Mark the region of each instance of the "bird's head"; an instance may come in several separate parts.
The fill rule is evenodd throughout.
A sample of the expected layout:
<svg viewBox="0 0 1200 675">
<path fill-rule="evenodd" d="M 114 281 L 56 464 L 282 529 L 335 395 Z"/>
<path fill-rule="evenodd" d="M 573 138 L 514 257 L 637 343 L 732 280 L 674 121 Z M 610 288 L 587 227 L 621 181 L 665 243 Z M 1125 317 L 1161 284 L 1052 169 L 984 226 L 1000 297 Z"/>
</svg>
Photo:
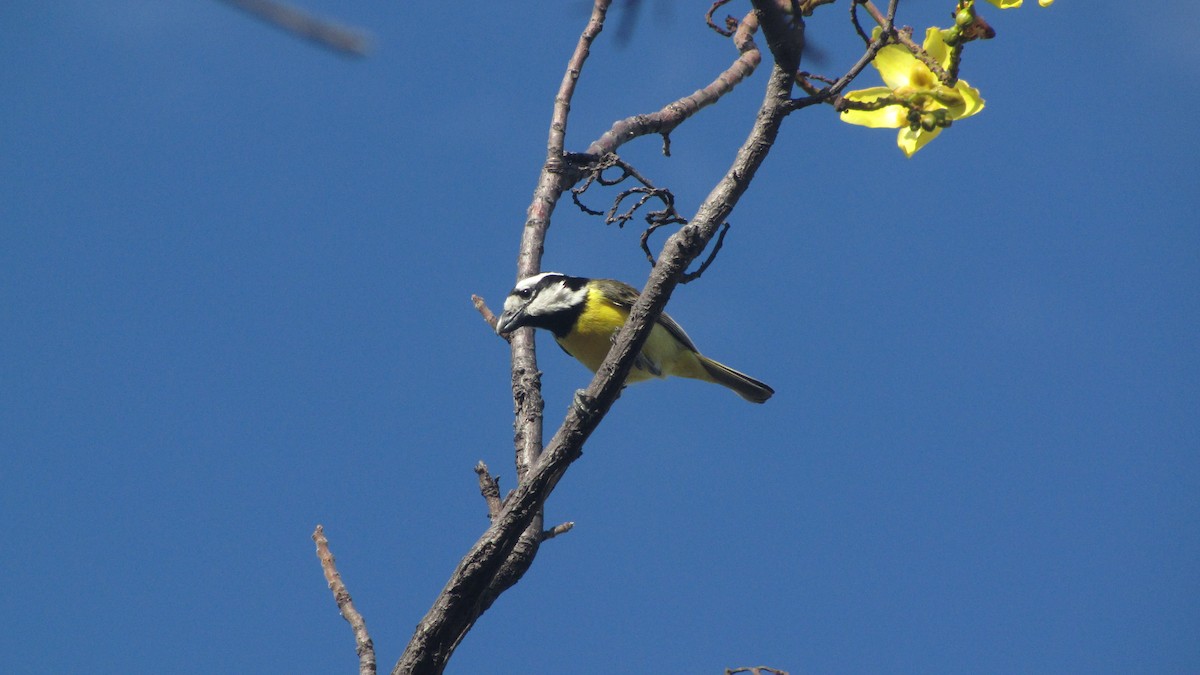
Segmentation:
<svg viewBox="0 0 1200 675">
<path fill-rule="evenodd" d="M 525 326 L 549 328 L 554 327 L 567 317 L 573 317 L 581 311 L 587 297 L 587 279 L 569 276 L 554 272 L 546 272 L 520 280 L 505 299 L 503 314 L 497 319 L 496 333 L 508 333 Z"/>
</svg>

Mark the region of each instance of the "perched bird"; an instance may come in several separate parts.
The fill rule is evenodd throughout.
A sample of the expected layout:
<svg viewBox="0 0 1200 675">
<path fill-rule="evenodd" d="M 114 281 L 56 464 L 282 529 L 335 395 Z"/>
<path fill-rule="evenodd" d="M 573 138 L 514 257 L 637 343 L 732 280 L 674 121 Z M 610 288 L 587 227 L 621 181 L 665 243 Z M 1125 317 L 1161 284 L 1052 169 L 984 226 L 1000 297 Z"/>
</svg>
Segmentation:
<svg viewBox="0 0 1200 675">
<path fill-rule="evenodd" d="M 623 282 L 607 279 L 591 279 L 547 272 L 521 280 L 506 298 L 503 312 L 497 322 L 496 333 L 506 333 L 525 326 L 548 329 L 561 347 L 595 373 L 610 350 L 615 333 L 623 326 L 640 292 Z M 627 377 L 626 384 L 669 375 L 698 379 L 723 385 L 749 401 L 762 404 L 774 393 L 772 387 L 700 354 L 680 325 L 664 313 L 659 316 Z"/>
</svg>

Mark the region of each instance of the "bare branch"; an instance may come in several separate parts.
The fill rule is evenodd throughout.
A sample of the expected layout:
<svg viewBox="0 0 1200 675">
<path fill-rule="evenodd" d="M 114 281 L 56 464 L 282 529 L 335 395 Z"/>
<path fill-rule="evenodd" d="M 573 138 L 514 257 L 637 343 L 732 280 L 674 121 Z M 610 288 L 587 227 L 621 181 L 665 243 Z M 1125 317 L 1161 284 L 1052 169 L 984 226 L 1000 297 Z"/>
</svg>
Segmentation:
<svg viewBox="0 0 1200 675">
<path fill-rule="evenodd" d="M 884 21 L 880 35 L 874 38 L 867 38 L 858 24 L 856 15 L 852 9 L 861 3 L 857 0 L 852 3 L 851 16 L 857 30 L 867 41 L 866 50 L 856 63 L 839 79 L 823 89 L 816 91 L 805 82 L 803 73 L 798 74 L 797 81 L 811 95 L 790 102 L 788 106 L 790 112 L 819 103 L 831 102 L 839 111 L 851 106 L 839 94 L 874 60 L 879 51 L 891 41 L 897 34 L 892 23 L 899 0 L 890 0 L 887 17 L 882 17 Z M 873 5 L 869 8 L 874 9 Z"/>
<path fill-rule="evenodd" d="M 442 672 L 452 653 L 480 615 L 490 606 L 497 596 L 519 580 L 531 563 L 543 538 L 542 509 L 547 491 L 545 481 L 530 481 L 542 450 L 542 418 L 543 408 L 532 328 L 515 331 L 511 336 L 512 384 L 515 411 L 514 434 L 518 487 L 503 503 L 488 529 L 465 556 L 421 622 L 392 672 L 397 675 Z M 545 234 L 556 204 L 573 180 L 574 169 L 564 162 L 565 135 L 571 99 L 593 41 L 601 33 L 611 0 L 594 0 L 593 10 L 568 65 L 555 100 L 547 146 L 547 156 L 527 216 L 518 257 L 518 280 L 540 272 Z"/>
<path fill-rule="evenodd" d="M 500 510 L 502 503 L 500 497 L 500 491 L 498 477 L 491 474 L 486 464 L 482 461 L 479 461 L 474 470 L 478 477 L 481 494 L 487 503 L 489 520 L 494 519 L 496 515 Z"/>
<path fill-rule="evenodd" d="M 798 77 L 798 81 L 809 92 L 810 96 L 792 100 L 788 105 L 789 111 L 795 111 L 815 104 L 829 102 L 834 104 L 840 110 L 845 106 L 839 94 L 874 60 L 880 49 L 887 44 L 887 39 L 882 34 L 878 39 L 872 40 L 864 53 L 856 63 L 839 79 L 821 90 L 815 90 L 805 85 L 802 72 Z"/>
<path fill-rule="evenodd" d="M 471 297 L 474 307 L 481 315 L 484 321 L 495 331 L 498 321 L 497 317 L 490 309 L 482 297 L 473 294 Z M 507 341 L 511 341 L 511 337 L 507 334 L 500 335 Z"/>
<path fill-rule="evenodd" d="M 860 3 L 860 0 L 852 0 L 850 4 L 850 19 L 852 24 L 855 29 L 856 33 L 864 43 L 865 45 L 869 45 L 872 41 L 870 36 L 867 35 L 858 18 L 857 9 Z"/>
<path fill-rule="evenodd" d="M 316 542 L 316 552 L 320 561 L 328 586 L 333 593 L 339 611 L 352 628 L 356 643 L 356 651 L 360 660 L 359 671 L 360 675 L 376 675 L 376 661 L 373 644 L 363 618 L 354 606 L 351 597 L 336 568 L 334 558 L 329 548 L 328 541 L 324 534 L 323 526 L 318 524 L 311 538 Z"/>
<path fill-rule="evenodd" d="M 656 187 L 634 167 L 614 154 L 608 154 L 587 167 L 588 174 L 582 185 L 571 189 L 572 198 L 579 208 L 590 215 L 604 215 L 606 224 L 616 224 L 620 227 L 633 218 L 635 213 L 651 200 L 656 199 L 663 205 L 662 209 L 647 212 L 644 217 L 648 225 L 640 237 L 641 248 L 652 267 L 657 263 L 649 246 L 649 238 L 658 229 L 667 225 L 685 225 L 687 221 L 676 208 L 674 195 L 670 190 Z M 623 183 L 628 177 L 640 183 L 641 187 L 630 188 L 618 193 L 607 213 L 592 210 L 580 201 L 580 197 L 594 182 L 606 187 Z M 699 278 L 712 263 L 722 246 L 730 225 L 725 223 L 710 254 L 696 271 L 684 274 L 679 282 L 685 284 Z M 622 168 L 622 175 L 616 178 L 606 178 L 603 171 L 614 167 Z M 640 195 L 633 205 L 618 213 L 626 199 L 634 195 Z"/>
<path fill-rule="evenodd" d="M 576 84 L 593 42 L 602 30 L 610 0 L 596 0 L 591 16 L 570 59 L 555 100 L 547 146 L 547 159 L 540 176 L 528 213 L 518 259 L 517 280 L 522 279 L 540 272 L 545 235 L 554 209 L 563 192 L 573 181 L 570 168 L 563 161 L 568 115 Z M 542 402 L 532 328 L 515 331 L 511 338 L 512 384 L 516 416 L 514 441 L 516 446 L 518 482 L 537 459 L 542 447 Z"/>
<path fill-rule="evenodd" d="M 569 521 L 560 524 L 550 529 L 543 531 L 542 536 L 543 541 L 551 539 L 567 532 L 574 528 L 575 523 Z"/>
<path fill-rule="evenodd" d="M 648 244 L 648 239 L 655 230 L 666 225 L 684 224 L 688 221 L 676 210 L 674 193 L 667 189 L 656 187 L 634 167 L 611 153 L 581 167 L 587 173 L 581 185 L 571 188 L 572 199 L 581 210 L 592 216 L 605 216 L 605 224 L 616 224 L 621 227 L 634 218 L 635 214 L 651 200 L 658 200 L 663 208 L 645 212 L 644 218 L 648 225 L 640 238 L 642 250 L 651 266 L 656 263 Z M 641 186 L 626 189 L 617 194 L 607 212 L 593 210 L 582 202 L 581 197 L 594 184 L 608 187 L 618 185 L 630 178 L 638 182 Z M 621 169 L 621 175 L 614 178 L 605 177 L 604 171 L 615 167 Z M 621 210 L 627 199 L 635 195 L 640 195 L 632 205 Z"/>
<path fill-rule="evenodd" d="M 739 57 L 709 85 L 668 105 L 654 113 L 629 117 L 614 124 L 611 129 L 590 145 L 585 153 L 596 157 L 615 152 L 620 146 L 638 137 L 651 134 L 662 134 L 665 139 L 681 123 L 709 105 L 713 104 L 752 74 L 761 61 L 761 55 L 752 38 L 759 23 L 752 12 L 739 24 L 733 39 L 740 53 Z"/>
<path fill-rule="evenodd" d="M 766 674 L 775 675 L 787 675 L 789 674 L 785 671 L 765 666 L 759 666 L 755 667 L 742 667 L 729 669 L 725 669 L 725 675 L 734 675 L 738 673 L 749 673 L 752 675 L 762 675 Z"/>
<path fill-rule="evenodd" d="M 324 20 L 278 0 L 222 0 L 227 3 L 245 11 L 265 22 L 299 37 L 306 39 L 344 55 L 363 57 L 369 52 L 371 41 L 365 32 L 359 29 L 346 27 Z"/>
</svg>

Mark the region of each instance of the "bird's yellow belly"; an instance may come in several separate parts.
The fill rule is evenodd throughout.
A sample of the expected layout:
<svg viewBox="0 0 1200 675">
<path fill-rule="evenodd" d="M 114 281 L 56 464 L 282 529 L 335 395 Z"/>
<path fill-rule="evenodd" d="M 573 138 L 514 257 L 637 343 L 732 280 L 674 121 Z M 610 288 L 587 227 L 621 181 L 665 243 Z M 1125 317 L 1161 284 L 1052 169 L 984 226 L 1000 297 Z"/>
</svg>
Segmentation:
<svg viewBox="0 0 1200 675">
<path fill-rule="evenodd" d="M 624 324 L 629 315 L 627 310 L 606 301 L 593 290 L 590 294 L 588 306 L 578 319 L 572 331 L 557 341 L 568 353 L 580 361 L 593 372 L 597 371 L 612 346 L 613 336 Z M 626 379 L 627 383 L 639 382 L 655 377 L 665 377 L 671 375 L 704 379 L 709 379 L 692 350 L 688 349 L 677 340 L 663 327 L 656 323 L 641 350 L 641 363 L 636 362 Z M 646 366 L 653 363 L 653 369 Z"/>
</svg>

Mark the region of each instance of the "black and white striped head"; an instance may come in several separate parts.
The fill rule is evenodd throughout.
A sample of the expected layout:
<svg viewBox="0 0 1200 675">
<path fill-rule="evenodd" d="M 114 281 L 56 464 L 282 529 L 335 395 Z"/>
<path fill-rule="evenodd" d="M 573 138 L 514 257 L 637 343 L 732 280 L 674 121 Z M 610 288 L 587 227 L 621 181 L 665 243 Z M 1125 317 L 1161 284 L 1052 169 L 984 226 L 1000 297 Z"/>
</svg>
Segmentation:
<svg viewBox="0 0 1200 675">
<path fill-rule="evenodd" d="M 576 319 L 583 310 L 588 294 L 588 279 L 554 272 L 546 272 L 520 280 L 505 300 L 503 313 L 497 320 L 496 333 L 507 333 L 524 326 L 546 328 L 561 336 L 569 332 Z"/>
</svg>

